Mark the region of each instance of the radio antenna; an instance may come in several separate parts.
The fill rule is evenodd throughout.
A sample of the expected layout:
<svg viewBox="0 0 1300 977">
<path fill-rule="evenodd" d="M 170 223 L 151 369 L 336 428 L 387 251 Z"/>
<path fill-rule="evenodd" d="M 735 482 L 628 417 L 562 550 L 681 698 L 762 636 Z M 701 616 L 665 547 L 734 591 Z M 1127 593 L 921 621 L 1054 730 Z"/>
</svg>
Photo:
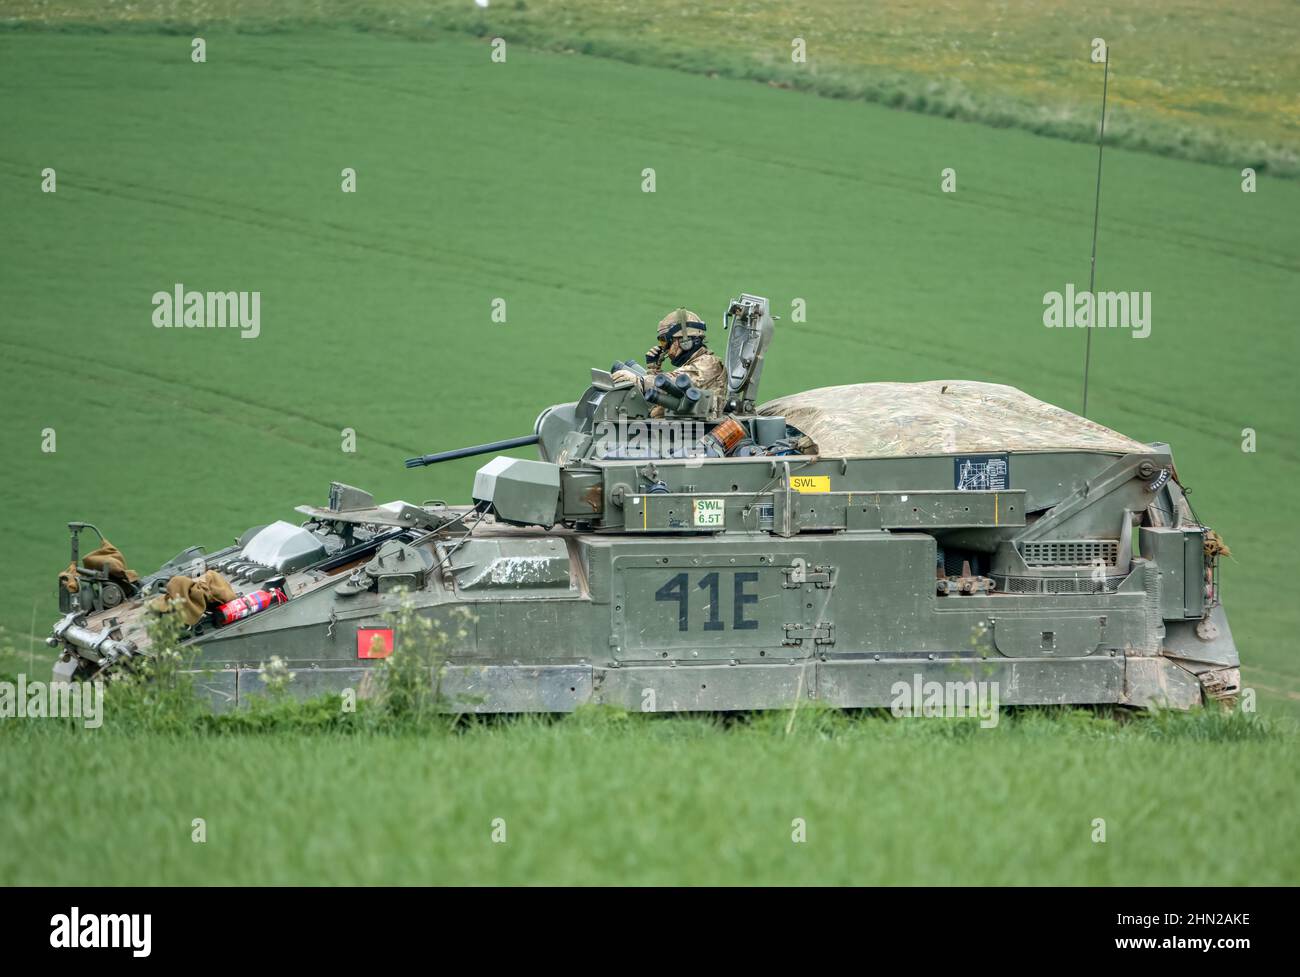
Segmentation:
<svg viewBox="0 0 1300 977">
<path fill-rule="evenodd" d="M 1082 415 L 1086 418 L 1088 409 L 1088 388 L 1092 333 L 1096 325 L 1097 307 L 1095 288 L 1095 278 L 1102 167 L 1102 153 L 1104 145 L 1104 130 L 1108 83 L 1109 44 L 1105 48 L 1103 91 L 1100 126 L 1099 127 L 1097 172 L 1089 288 L 1089 294 L 1092 300 L 1092 310 L 1086 334 L 1083 379 Z"/>
</svg>

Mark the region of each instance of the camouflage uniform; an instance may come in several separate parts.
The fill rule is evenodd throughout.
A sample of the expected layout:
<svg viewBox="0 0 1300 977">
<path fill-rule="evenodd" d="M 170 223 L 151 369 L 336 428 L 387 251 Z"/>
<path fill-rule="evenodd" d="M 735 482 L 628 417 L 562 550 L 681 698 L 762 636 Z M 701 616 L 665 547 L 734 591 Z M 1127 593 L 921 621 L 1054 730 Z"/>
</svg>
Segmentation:
<svg viewBox="0 0 1300 977">
<path fill-rule="evenodd" d="M 670 379 L 681 373 L 688 375 L 695 386 L 714 395 L 713 405 L 709 417 L 715 419 L 721 415 L 726 396 L 726 372 L 722 362 L 708 347 L 701 347 L 682 366 L 661 371 L 658 365 L 647 369 L 652 381 L 655 375 L 661 372 Z M 665 413 L 664 407 L 656 406 L 651 411 L 651 417 L 663 417 Z"/>
<path fill-rule="evenodd" d="M 644 389 L 654 382 L 654 378 L 661 373 L 670 378 L 683 374 L 687 375 L 696 387 L 714 394 L 709 416 L 714 419 L 721 415 L 726 395 L 726 372 L 722 362 L 705 344 L 706 326 L 696 313 L 679 307 L 664 317 L 658 325 L 660 358 L 647 366 L 648 376 L 637 381 Z M 666 352 L 673 342 L 681 342 L 687 350 L 696 347 L 680 366 L 673 366 Z M 660 405 L 651 409 L 651 417 L 664 417 L 666 412 Z M 632 379 L 630 373 L 623 379 Z"/>
</svg>

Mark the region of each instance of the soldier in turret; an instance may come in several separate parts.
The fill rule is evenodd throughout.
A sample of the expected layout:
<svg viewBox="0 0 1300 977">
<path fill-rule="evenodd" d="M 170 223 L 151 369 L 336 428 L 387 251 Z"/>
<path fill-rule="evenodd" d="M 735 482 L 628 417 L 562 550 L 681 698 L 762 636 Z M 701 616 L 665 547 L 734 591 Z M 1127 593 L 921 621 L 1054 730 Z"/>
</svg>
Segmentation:
<svg viewBox="0 0 1300 977">
<path fill-rule="evenodd" d="M 646 352 L 647 376 L 640 377 L 630 371 L 621 370 L 612 375 L 615 382 L 631 381 L 646 389 L 654 382 L 655 376 L 662 372 L 669 378 L 685 373 L 695 386 L 714 395 L 711 417 L 720 416 L 726 397 L 726 376 L 724 364 L 707 346 L 706 325 L 695 313 L 683 308 L 678 308 L 664 317 L 659 324 L 657 344 Z M 664 417 L 664 408 L 657 406 L 651 412 L 652 417 Z M 671 368 L 666 370 L 663 362 L 665 358 L 671 363 Z"/>
</svg>

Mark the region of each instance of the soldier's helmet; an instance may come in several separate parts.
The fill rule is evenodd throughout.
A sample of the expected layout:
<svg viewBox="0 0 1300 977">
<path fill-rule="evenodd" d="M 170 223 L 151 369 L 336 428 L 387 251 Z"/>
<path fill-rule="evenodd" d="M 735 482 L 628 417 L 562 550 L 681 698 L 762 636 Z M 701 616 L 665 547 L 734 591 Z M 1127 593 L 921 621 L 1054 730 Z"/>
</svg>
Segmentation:
<svg viewBox="0 0 1300 977">
<path fill-rule="evenodd" d="M 680 367 L 705 345 L 706 324 L 693 312 L 682 307 L 675 310 L 662 319 L 658 327 L 658 341 L 661 349 L 668 349 L 676 339 L 679 343 L 679 353 L 669 357 L 674 366 Z"/>
<path fill-rule="evenodd" d="M 682 307 L 671 312 L 662 319 L 658 326 L 658 335 L 660 339 L 671 343 L 673 339 L 679 336 L 683 338 L 694 338 L 702 341 L 706 334 L 707 325 L 696 313 Z"/>
</svg>

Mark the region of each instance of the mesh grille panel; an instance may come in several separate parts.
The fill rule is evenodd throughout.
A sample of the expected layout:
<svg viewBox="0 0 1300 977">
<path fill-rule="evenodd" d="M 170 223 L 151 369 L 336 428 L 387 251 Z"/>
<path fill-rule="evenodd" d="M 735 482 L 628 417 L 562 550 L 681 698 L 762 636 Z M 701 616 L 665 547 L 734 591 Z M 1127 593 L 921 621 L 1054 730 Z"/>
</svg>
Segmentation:
<svg viewBox="0 0 1300 977">
<path fill-rule="evenodd" d="M 987 561 L 979 554 L 969 551 L 945 549 L 943 553 L 944 565 L 944 571 L 947 576 L 958 576 L 962 571 L 964 561 L 969 561 L 972 574 L 980 574 L 984 565 Z"/>
<path fill-rule="evenodd" d="M 1050 540 L 1046 541 L 1026 541 L 1021 544 L 1021 554 L 1027 566 L 1092 566 L 1099 562 L 1108 566 L 1117 565 L 1119 545 L 1117 540 Z"/>
<path fill-rule="evenodd" d="M 1093 594 L 1107 592 L 1107 580 L 1097 581 L 1087 578 L 1044 578 L 1013 576 L 998 577 L 999 588 L 1003 593 L 1018 594 L 1036 594 L 1045 592 L 1049 594 Z"/>
<path fill-rule="evenodd" d="M 1081 579 L 1046 579 L 1047 593 L 1060 594 L 1085 594 L 1100 593 L 1104 591 L 1105 585 L 1104 581 L 1095 581 L 1088 578 Z"/>
<path fill-rule="evenodd" d="M 1036 578 L 1028 578 L 1016 576 L 1007 576 L 1001 587 L 1005 592 L 1023 594 L 1040 592 L 1041 581 Z"/>
</svg>

